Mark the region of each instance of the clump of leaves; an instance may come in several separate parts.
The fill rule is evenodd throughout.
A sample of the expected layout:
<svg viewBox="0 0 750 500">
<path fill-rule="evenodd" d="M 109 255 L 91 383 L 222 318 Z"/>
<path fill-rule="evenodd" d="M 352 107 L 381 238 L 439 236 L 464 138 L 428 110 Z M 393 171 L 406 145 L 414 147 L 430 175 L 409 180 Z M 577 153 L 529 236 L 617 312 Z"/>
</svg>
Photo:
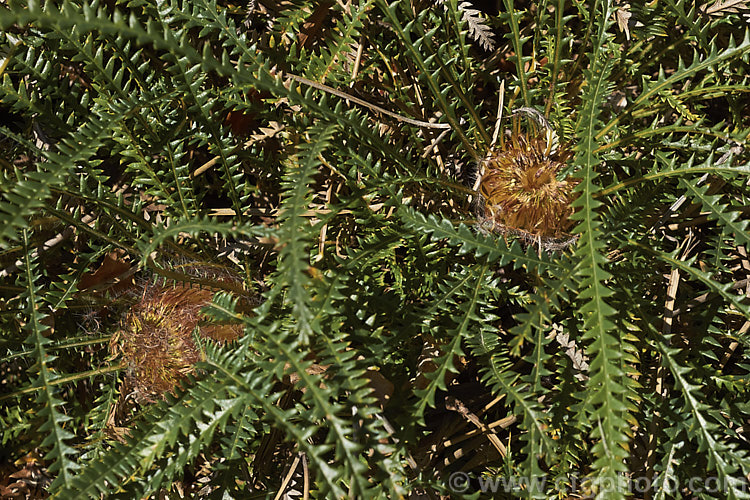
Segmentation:
<svg viewBox="0 0 750 500">
<path fill-rule="evenodd" d="M 171 494 L 229 498 L 298 492 L 319 498 L 470 495 L 494 483 L 497 497 L 596 496 L 625 499 L 630 477 L 643 497 L 711 496 L 716 483 L 727 498 L 746 498 L 748 393 L 748 165 L 750 39 L 740 2 L 617 4 L 609 1 L 521 3 L 503 0 L 498 13 L 478 14 L 478 2 L 399 0 L 253 2 L 250 9 L 222 1 L 76 0 L 0 4 L 0 133 L 0 278 L 3 372 L 15 374 L 0 396 L 3 448 L 10 464 L 41 449 L 33 469 L 52 481 L 46 491 L 61 498 L 142 497 Z M 123 408 L 135 389 L 126 377 L 141 344 L 108 352 L 113 336 L 146 331 L 167 355 L 148 359 L 159 371 L 175 364 L 185 376 L 161 378 L 165 396 Z M 241 325 L 244 333 L 231 343 L 204 340 L 188 364 L 169 362 L 197 317 L 181 322 L 179 304 L 198 310 L 217 325 Z M 108 306 L 119 283 L 135 274 L 138 280 L 170 280 L 147 293 L 151 306 L 102 315 L 96 331 L 82 325 L 85 312 Z M 505 119 L 523 108 L 550 125 L 545 137 L 508 129 Z M 200 262 L 228 267 L 236 280 L 223 281 L 173 270 L 172 262 Z M 96 273 L 111 254 L 133 262 L 115 277 Z M 483 195 L 495 230 L 489 232 L 475 211 Z M 472 175 L 483 162 L 486 174 L 474 188 Z M 189 327 L 173 337 L 177 322 Z"/>
</svg>

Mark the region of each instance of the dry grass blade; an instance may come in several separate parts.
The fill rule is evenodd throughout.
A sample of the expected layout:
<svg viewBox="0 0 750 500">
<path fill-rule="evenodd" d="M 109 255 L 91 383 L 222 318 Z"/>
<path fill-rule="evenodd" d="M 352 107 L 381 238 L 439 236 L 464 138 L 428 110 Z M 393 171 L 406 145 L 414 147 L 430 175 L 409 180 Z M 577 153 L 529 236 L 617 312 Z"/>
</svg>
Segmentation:
<svg viewBox="0 0 750 500">
<path fill-rule="evenodd" d="M 267 127 L 260 127 L 258 133 L 251 135 L 250 139 L 243 144 L 241 148 L 237 148 L 233 151 L 237 151 L 242 148 L 247 148 L 254 144 L 274 137 L 283 130 L 284 130 L 285 126 L 275 121 L 269 122 Z M 214 156 L 213 158 L 199 167 L 192 173 L 192 177 L 194 178 L 202 174 L 217 163 L 221 158 L 221 156 Z"/>
<path fill-rule="evenodd" d="M 289 496 L 285 494 L 290 483 L 298 467 L 301 458 L 301 454 L 297 454 L 288 472 L 284 478 L 280 487 L 274 500 L 281 500 Z"/>
<path fill-rule="evenodd" d="M 346 93 L 340 91 L 328 86 L 291 73 L 284 74 L 295 81 L 336 96 L 376 112 L 406 123 L 420 127 L 438 129 L 446 129 L 450 128 L 450 124 L 434 123 L 414 119 L 400 115 Z"/>
<path fill-rule="evenodd" d="M 449 410 L 458 412 L 461 416 L 474 425 L 488 438 L 491 444 L 495 447 L 499 454 L 504 458 L 507 454 L 507 449 L 494 432 L 487 426 L 472 412 L 467 408 L 465 404 L 455 397 L 446 397 L 445 407 Z"/>
</svg>

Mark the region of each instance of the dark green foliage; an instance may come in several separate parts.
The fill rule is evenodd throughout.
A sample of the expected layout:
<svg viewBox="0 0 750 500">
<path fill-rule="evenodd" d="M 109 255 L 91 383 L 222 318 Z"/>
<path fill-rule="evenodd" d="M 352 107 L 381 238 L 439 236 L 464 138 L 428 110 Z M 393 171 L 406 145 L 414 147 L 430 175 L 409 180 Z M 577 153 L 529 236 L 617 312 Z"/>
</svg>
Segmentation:
<svg viewBox="0 0 750 500">
<path fill-rule="evenodd" d="M 604 1 L 498 2 L 498 15 L 479 14 L 478 2 L 401 0 L 251 2 L 252 7 L 215 0 L 71 0 L 0 3 L 0 379 L 0 421 L 7 472 L 33 465 L 43 471 L 47 493 L 58 498 L 142 498 L 163 495 L 220 498 L 275 497 L 280 490 L 306 490 L 313 498 L 407 498 L 415 494 L 476 497 L 481 486 L 502 476 L 495 498 L 628 497 L 627 478 L 646 479 L 651 498 L 711 497 L 707 488 L 720 483 L 722 498 L 750 498 L 747 426 L 749 407 L 748 198 L 750 111 L 748 5 L 668 1 L 634 5 Z M 563 175 L 576 182 L 571 236 L 553 246 L 517 229 L 489 225 L 473 183 L 483 160 L 513 136 L 537 133 L 571 154 Z M 210 290 L 214 301 L 197 303 L 205 319 L 191 332 L 198 363 L 180 376 L 179 386 L 163 395 L 135 389 L 134 368 L 117 353 L 129 311 L 157 289 L 194 298 Z M 470 474 L 466 491 L 448 480 L 457 472 Z M 206 328 L 243 335 L 208 339 Z M 498 105 L 504 117 L 493 140 Z M 547 481 L 519 488 L 518 479 Z M 356 106 L 342 92 L 372 104 Z"/>
</svg>

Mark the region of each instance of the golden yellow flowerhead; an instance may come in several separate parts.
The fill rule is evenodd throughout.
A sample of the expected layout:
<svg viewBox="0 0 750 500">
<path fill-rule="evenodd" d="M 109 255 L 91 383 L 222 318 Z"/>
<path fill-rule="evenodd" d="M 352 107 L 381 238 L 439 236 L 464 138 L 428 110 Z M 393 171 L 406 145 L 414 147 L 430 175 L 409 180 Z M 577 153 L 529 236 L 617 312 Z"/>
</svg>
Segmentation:
<svg viewBox="0 0 750 500">
<path fill-rule="evenodd" d="M 570 219 L 573 212 L 571 205 L 574 198 L 573 190 L 578 181 L 567 178 L 561 179 L 560 175 L 571 155 L 569 151 L 559 147 L 553 151 L 546 137 L 514 133 L 501 147 L 490 152 L 480 165 L 480 180 L 479 189 L 483 199 L 481 205 L 485 225 L 499 232 L 512 232 L 523 235 L 529 241 L 565 238 L 572 225 Z"/>
<path fill-rule="evenodd" d="M 110 348 L 114 355 L 121 355 L 128 366 L 129 379 L 144 399 L 151 400 L 171 390 L 194 369 L 195 364 L 202 359 L 202 353 L 194 335 L 201 339 L 209 339 L 220 342 L 233 341 L 242 334 L 241 324 L 217 324 L 208 322 L 201 310 L 211 302 L 214 292 L 208 289 L 181 284 L 168 284 L 163 278 L 156 281 L 145 285 L 131 308 L 124 316 L 119 329 L 110 342 Z M 212 273 L 206 269 L 196 271 L 220 281 L 238 282 L 234 276 Z"/>
</svg>

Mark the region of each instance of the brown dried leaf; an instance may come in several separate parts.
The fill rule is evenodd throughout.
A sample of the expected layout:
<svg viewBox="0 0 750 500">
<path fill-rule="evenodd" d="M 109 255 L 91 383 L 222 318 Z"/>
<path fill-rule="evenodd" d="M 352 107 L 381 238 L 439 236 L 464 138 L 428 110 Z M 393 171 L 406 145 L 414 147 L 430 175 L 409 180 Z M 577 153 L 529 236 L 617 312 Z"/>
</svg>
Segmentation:
<svg viewBox="0 0 750 500">
<path fill-rule="evenodd" d="M 131 264 L 125 261 L 126 255 L 124 250 L 118 249 L 105 256 L 104 260 L 100 266 L 96 271 L 86 273 L 82 276 L 78 286 L 79 290 L 85 290 L 92 287 L 100 285 L 113 279 L 125 273 L 131 268 Z M 131 283 L 123 283 L 119 286 L 129 286 Z"/>
<path fill-rule="evenodd" d="M 620 31 L 625 33 L 627 40 L 630 40 L 629 23 L 632 14 L 629 9 L 630 9 L 630 4 L 625 4 L 619 7 L 615 13 L 615 17 Z"/>
<path fill-rule="evenodd" d="M 325 1 L 320 3 L 319 3 L 313 12 L 302 27 L 298 36 L 298 40 L 300 47 L 309 49 L 314 39 L 319 35 L 322 30 L 324 23 L 328 16 L 330 8 L 334 3 L 329 1 Z"/>
<path fill-rule="evenodd" d="M 459 4 L 459 8 L 462 12 L 463 20 L 466 21 L 469 27 L 469 36 L 479 43 L 481 47 L 488 51 L 494 50 L 495 46 L 494 34 L 489 26 L 485 22 L 480 11 L 474 8 L 470 2 L 466 1 Z"/>
<path fill-rule="evenodd" d="M 394 384 L 382 375 L 380 371 L 368 369 L 364 375 L 369 379 L 369 385 L 373 390 L 373 394 L 378 398 L 381 408 L 386 406 L 390 399 L 395 389 Z"/>
<path fill-rule="evenodd" d="M 740 13 L 750 9 L 749 0 L 718 0 L 709 7 L 708 3 L 701 6 L 700 10 L 703 14 L 715 16 L 722 16 L 733 13 Z"/>
<path fill-rule="evenodd" d="M 259 128 L 259 133 L 251 135 L 251 143 L 256 143 L 274 137 L 286 127 L 275 120 L 268 123 L 268 126 Z"/>
<path fill-rule="evenodd" d="M 586 372 L 588 372 L 589 366 L 588 362 L 589 358 L 585 355 L 583 350 L 577 346 L 576 342 L 569 338 L 569 334 L 563 331 L 561 326 L 555 325 L 553 334 L 555 334 L 555 339 L 562 348 L 566 349 L 565 353 L 573 363 L 574 369 L 584 373 L 578 373 L 575 375 L 578 380 L 585 380 L 587 377 Z"/>
</svg>

